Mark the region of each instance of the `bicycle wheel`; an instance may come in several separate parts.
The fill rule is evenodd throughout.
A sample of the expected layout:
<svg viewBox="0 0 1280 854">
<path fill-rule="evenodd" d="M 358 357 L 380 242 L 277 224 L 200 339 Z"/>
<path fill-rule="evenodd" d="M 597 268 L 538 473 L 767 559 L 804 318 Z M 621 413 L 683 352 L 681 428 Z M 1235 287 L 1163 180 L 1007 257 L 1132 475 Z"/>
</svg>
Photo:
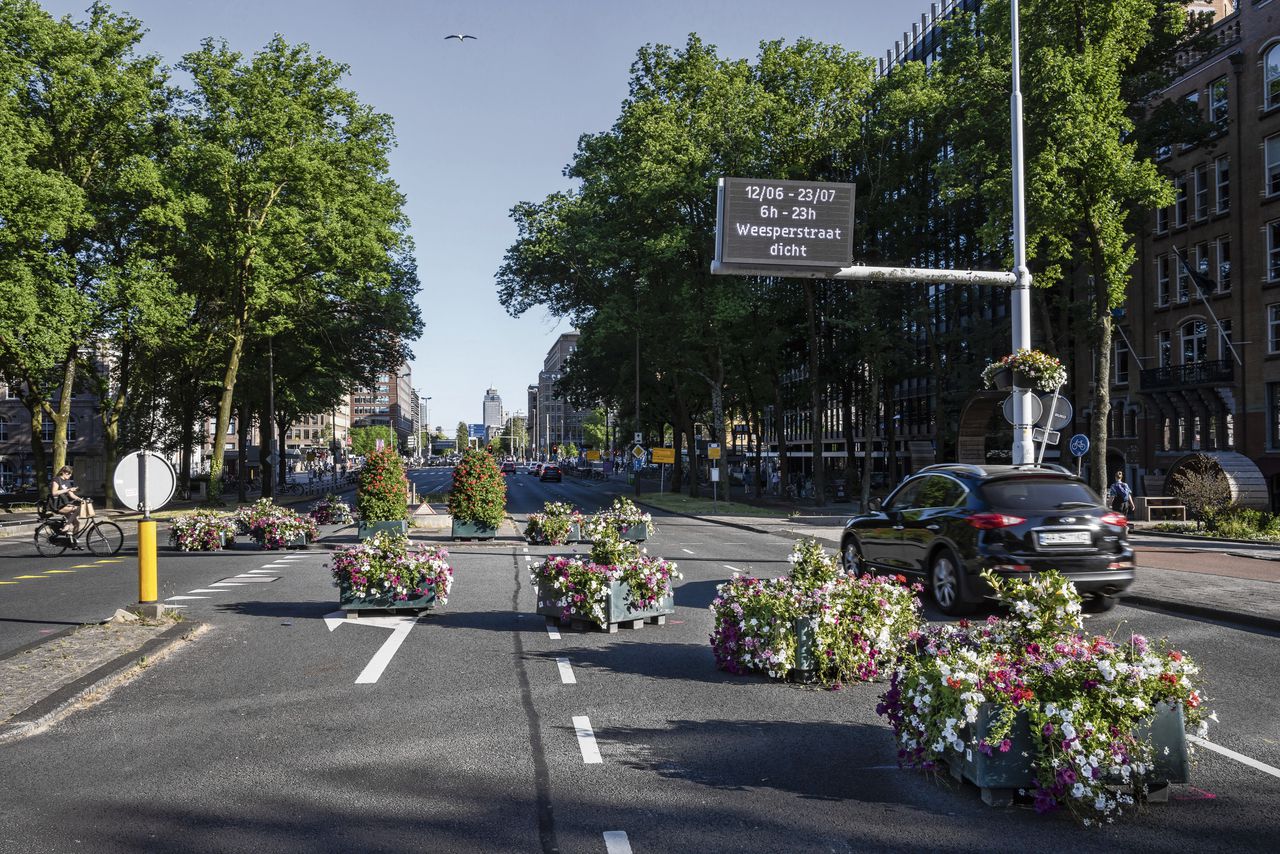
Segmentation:
<svg viewBox="0 0 1280 854">
<path fill-rule="evenodd" d="M 34 540 L 36 548 L 41 555 L 51 557 L 60 555 L 66 550 L 67 546 L 62 544 L 66 540 L 60 540 L 61 534 L 52 524 L 47 522 L 39 525 L 34 533 Z"/>
<path fill-rule="evenodd" d="M 84 542 L 88 549 L 97 556 L 110 556 L 116 554 L 121 548 L 123 544 L 123 534 L 121 528 L 113 522 L 106 521 L 93 523 L 84 534 Z"/>
</svg>

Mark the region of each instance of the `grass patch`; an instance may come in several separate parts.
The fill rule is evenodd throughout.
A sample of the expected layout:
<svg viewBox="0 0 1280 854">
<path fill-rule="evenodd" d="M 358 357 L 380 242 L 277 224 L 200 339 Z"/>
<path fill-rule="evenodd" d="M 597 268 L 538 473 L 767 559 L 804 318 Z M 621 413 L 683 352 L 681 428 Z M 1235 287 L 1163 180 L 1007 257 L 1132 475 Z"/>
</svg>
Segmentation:
<svg viewBox="0 0 1280 854">
<path fill-rule="evenodd" d="M 723 500 L 714 502 L 709 498 L 694 498 L 678 493 L 643 493 L 638 500 L 646 504 L 666 510 L 694 515 L 736 516 L 779 519 L 786 518 L 788 514 L 785 509 L 761 507 Z"/>
</svg>

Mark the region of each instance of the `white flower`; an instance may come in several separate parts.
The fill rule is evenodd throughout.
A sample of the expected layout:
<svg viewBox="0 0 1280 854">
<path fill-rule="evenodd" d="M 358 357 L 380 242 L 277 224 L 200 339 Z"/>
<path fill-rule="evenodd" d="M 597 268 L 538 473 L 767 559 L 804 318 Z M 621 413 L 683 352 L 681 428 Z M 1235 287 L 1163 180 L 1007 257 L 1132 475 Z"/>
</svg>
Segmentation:
<svg viewBox="0 0 1280 854">
<path fill-rule="evenodd" d="M 1062 731 L 1064 738 L 1068 740 L 1076 738 L 1076 731 L 1071 723 L 1064 723 L 1062 727 Z"/>
<path fill-rule="evenodd" d="M 1105 796 L 1099 795 L 1096 799 L 1094 805 L 1097 810 L 1102 811 L 1106 811 L 1107 804 Z"/>
<path fill-rule="evenodd" d="M 1072 788 L 1072 795 L 1077 799 L 1085 797 L 1085 788 L 1082 783 L 1076 782 Z"/>
</svg>

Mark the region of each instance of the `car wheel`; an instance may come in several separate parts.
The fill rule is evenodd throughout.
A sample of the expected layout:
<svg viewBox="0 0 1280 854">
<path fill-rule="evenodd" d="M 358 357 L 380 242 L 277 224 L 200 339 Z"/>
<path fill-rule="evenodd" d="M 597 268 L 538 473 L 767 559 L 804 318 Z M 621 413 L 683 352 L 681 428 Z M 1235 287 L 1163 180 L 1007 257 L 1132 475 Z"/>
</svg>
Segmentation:
<svg viewBox="0 0 1280 854">
<path fill-rule="evenodd" d="M 934 557 L 929 570 L 930 592 L 942 613 L 953 616 L 968 613 L 972 608 L 964 599 L 963 570 L 959 561 L 951 550 L 942 550 Z"/>
<path fill-rule="evenodd" d="M 1088 613 L 1104 613 L 1112 610 L 1118 602 L 1119 597 L 1100 594 L 1096 594 L 1086 599 L 1082 605 L 1082 610 Z"/>
<path fill-rule="evenodd" d="M 857 577 L 869 573 L 860 554 L 856 543 L 852 540 L 846 540 L 841 551 L 841 562 L 842 570 L 850 576 Z"/>
</svg>

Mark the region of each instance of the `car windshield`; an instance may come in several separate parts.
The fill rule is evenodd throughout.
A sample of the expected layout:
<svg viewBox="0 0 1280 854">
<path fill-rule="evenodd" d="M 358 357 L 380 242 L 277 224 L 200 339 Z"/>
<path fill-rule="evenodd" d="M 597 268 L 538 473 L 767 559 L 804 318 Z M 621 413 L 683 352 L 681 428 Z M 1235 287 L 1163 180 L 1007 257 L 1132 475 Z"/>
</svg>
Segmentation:
<svg viewBox="0 0 1280 854">
<path fill-rule="evenodd" d="M 1102 502 L 1089 486 L 1080 482 L 1055 478 L 1031 477 L 1002 479 L 984 484 L 981 489 L 983 497 L 993 509 L 1013 511 L 1019 515 L 1024 515 L 1074 509 L 1102 507 Z"/>
</svg>

